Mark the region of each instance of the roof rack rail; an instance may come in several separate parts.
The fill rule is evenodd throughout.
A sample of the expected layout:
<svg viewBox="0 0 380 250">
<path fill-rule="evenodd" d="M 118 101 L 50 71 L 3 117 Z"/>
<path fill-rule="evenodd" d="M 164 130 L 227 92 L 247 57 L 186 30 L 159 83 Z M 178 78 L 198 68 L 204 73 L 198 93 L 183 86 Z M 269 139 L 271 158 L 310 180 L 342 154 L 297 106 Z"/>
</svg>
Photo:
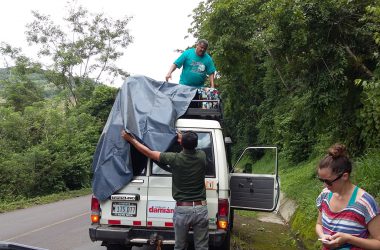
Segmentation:
<svg viewBox="0 0 380 250">
<path fill-rule="evenodd" d="M 189 107 L 185 113 L 181 118 L 196 119 L 205 119 L 222 121 L 223 119 L 222 104 L 220 99 L 218 100 L 192 100 L 189 106 Z"/>
</svg>

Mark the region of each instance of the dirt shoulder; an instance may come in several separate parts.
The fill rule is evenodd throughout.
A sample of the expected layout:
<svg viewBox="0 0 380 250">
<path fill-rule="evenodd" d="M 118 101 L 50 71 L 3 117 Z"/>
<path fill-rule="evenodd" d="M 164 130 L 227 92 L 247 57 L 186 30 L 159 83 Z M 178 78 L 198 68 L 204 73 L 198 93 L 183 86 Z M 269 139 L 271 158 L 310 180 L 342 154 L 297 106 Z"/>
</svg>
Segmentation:
<svg viewBox="0 0 380 250">
<path fill-rule="evenodd" d="M 234 226 L 231 241 L 231 249 L 242 250 L 257 250 L 280 249 L 297 250 L 304 249 L 298 240 L 292 235 L 289 227 L 278 215 L 271 213 L 252 212 L 251 216 L 249 212 L 243 214 L 235 213 Z"/>
</svg>

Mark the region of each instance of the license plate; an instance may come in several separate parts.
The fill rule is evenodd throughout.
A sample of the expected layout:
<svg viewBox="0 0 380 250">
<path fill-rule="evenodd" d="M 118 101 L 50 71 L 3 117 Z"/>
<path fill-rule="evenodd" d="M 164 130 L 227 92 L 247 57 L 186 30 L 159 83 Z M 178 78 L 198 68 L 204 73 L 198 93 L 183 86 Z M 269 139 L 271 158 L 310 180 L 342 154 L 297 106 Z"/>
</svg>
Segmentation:
<svg viewBox="0 0 380 250">
<path fill-rule="evenodd" d="M 114 216 L 135 217 L 136 217 L 137 213 L 137 205 L 136 203 L 124 202 L 113 202 L 112 205 L 112 209 L 111 214 Z"/>
</svg>

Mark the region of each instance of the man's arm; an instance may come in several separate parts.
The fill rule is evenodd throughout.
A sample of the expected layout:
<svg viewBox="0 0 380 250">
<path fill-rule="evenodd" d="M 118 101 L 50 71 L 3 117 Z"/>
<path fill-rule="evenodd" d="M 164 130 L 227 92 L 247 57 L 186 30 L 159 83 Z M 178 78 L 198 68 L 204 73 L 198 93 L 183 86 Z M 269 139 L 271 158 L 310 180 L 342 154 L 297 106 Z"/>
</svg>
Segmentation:
<svg viewBox="0 0 380 250">
<path fill-rule="evenodd" d="M 214 81 L 214 79 L 215 73 L 213 73 L 209 75 L 210 85 L 211 88 L 215 88 Z"/>
<path fill-rule="evenodd" d="M 121 136 L 137 149 L 139 152 L 143 154 L 147 157 L 155 161 L 159 161 L 160 156 L 161 152 L 157 151 L 153 151 L 149 149 L 149 148 L 142 144 L 124 130 L 122 130 L 121 135 Z"/>
<path fill-rule="evenodd" d="M 176 70 L 177 66 L 176 64 L 172 64 L 170 68 L 168 73 L 167 74 L 165 78 L 167 82 L 169 79 L 172 79 L 172 72 L 174 72 Z"/>
</svg>

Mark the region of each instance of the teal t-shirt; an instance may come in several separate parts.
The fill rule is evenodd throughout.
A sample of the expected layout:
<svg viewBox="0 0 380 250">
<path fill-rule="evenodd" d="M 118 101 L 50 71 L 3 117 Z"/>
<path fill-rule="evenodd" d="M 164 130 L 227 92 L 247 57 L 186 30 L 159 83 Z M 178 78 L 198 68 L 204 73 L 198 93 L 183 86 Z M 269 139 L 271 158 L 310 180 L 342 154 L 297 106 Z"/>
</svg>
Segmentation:
<svg viewBox="0 0 380 250">
<path fill-rule="evenodd" d="M 179 68 L 183 67 L 179 83 L 185 85 L 196 87 L 203 87 L 205 80 L 207 76 L 213 74 L 216 70 L 212 59 L 210 55 L 206 53 L 202 56 L 197 56 L 196 52 L 194 47 L 183 52 L 179 58 L 173 63 Z"/>
</svg>

